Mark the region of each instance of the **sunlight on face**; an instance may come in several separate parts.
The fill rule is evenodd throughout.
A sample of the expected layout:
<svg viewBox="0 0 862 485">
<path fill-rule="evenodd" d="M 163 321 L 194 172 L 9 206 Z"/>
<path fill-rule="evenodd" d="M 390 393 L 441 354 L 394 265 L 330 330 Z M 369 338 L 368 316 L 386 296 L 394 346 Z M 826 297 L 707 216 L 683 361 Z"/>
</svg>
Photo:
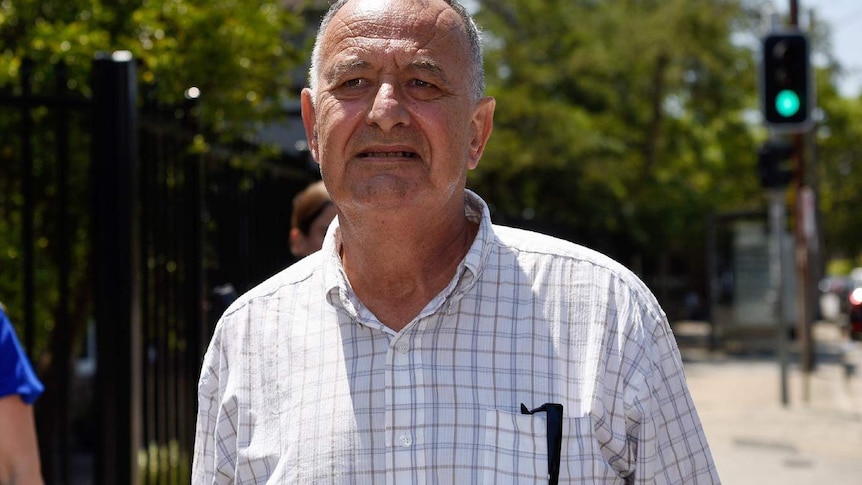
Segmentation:
<svg viewBox="0 0 862 485">
<path fill-rule="evenodd" d="M 355 9 L 357 13 L 366 14 L 372 14 L 376 12 L 383 12 L 389 9 L 391 4 L 393 3 L 393 0 L 366 0 L 368 1 L 361 2 Z"/>
</svg>

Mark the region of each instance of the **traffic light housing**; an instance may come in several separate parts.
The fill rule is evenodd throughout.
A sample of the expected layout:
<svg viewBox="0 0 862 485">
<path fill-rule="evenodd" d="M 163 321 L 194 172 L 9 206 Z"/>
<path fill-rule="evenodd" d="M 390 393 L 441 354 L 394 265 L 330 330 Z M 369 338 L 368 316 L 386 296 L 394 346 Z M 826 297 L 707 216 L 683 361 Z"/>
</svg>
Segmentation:
<svg viewBox="0 0 862 485">
<path fill-rule="evenodd" d="M 795 175 L 795 171 L 792 158 L 793 150 L 791 145 L 785 141 L 781 140 L 770 140 L 763 144 L 758 152 L 758 174 L 762 187 L 769 189 L 776 188 L 784 188 L 792 181 Z"/>
<path fill-rule="evenodd" d="M 808 39 L 804 34 L 792 32 L 767 35 L 763 40 L 762 75 L 762 105 L 765 122 L 775 128 L 783 129 L 804 128 L 809 122 L 812 105 Z"/>
</svg>

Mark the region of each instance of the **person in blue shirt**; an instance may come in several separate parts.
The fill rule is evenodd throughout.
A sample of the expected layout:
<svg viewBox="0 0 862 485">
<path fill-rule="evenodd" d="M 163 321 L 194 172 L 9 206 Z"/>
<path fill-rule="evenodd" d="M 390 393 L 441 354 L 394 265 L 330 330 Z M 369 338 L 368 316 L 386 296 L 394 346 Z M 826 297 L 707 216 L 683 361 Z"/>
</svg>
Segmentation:
<svg viewBox="0 0 862 485">
<path fill-rule="evenodd" d="M 33 404 L 44 390 L 16 336 L 14 327 L 0 304 L 0 484 L 31 485 L 43 485 L 38 449 Z"/>
</svg>

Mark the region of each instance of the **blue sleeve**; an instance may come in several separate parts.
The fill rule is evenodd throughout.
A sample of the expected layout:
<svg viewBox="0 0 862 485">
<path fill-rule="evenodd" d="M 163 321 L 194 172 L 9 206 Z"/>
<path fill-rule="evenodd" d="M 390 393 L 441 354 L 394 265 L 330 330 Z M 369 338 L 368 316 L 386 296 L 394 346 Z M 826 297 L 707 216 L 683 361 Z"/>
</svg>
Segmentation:
<svg viewBox="0 0 862 485">
<path fill-rule="evenodd" d="M 33 404 L 45 389 L 42 385 L 21 346 L 16 336 L 14 328 L 5 313 L 0 309 L 0 398 L 8 395 L 17 394 L 28 404 Z"/>
</svg>

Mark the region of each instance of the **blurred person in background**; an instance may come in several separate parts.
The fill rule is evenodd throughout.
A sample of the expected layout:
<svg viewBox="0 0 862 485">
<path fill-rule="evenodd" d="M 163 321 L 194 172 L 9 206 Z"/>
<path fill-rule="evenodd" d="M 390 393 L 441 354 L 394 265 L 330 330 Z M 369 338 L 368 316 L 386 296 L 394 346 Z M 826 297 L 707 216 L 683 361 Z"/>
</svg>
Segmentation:
<svg viewBox="0 0 862 485">
<path fill-rule="evenodd" d="M 43 484 L 37 441 L 33 404 L 44 390 L 18 340 L 11 322 L 0 303 L 0 485 L 39 485 Z"/>
<path fill-rule="evenodd" d="M 292 206 L 291 225 L 288 242 L 290 251 L 298 260 L 320 249 L 329 225 L 337 214 L 322 180 L 309 185 L 294 197 Z M 238 296 L 236 289 L 230 282 L 213 287 L 213 310 L 217 316 L 225 311 Z"/>
<path fill-rule="evenodd" d="M 336 211 L 323 182 L 319 181 L 310 185 L 294 197 L 289 238 L 290 252 L 298 258 L 302 258 L 320 249 L 329 226 L 336 215 Z"/>
</svg>

